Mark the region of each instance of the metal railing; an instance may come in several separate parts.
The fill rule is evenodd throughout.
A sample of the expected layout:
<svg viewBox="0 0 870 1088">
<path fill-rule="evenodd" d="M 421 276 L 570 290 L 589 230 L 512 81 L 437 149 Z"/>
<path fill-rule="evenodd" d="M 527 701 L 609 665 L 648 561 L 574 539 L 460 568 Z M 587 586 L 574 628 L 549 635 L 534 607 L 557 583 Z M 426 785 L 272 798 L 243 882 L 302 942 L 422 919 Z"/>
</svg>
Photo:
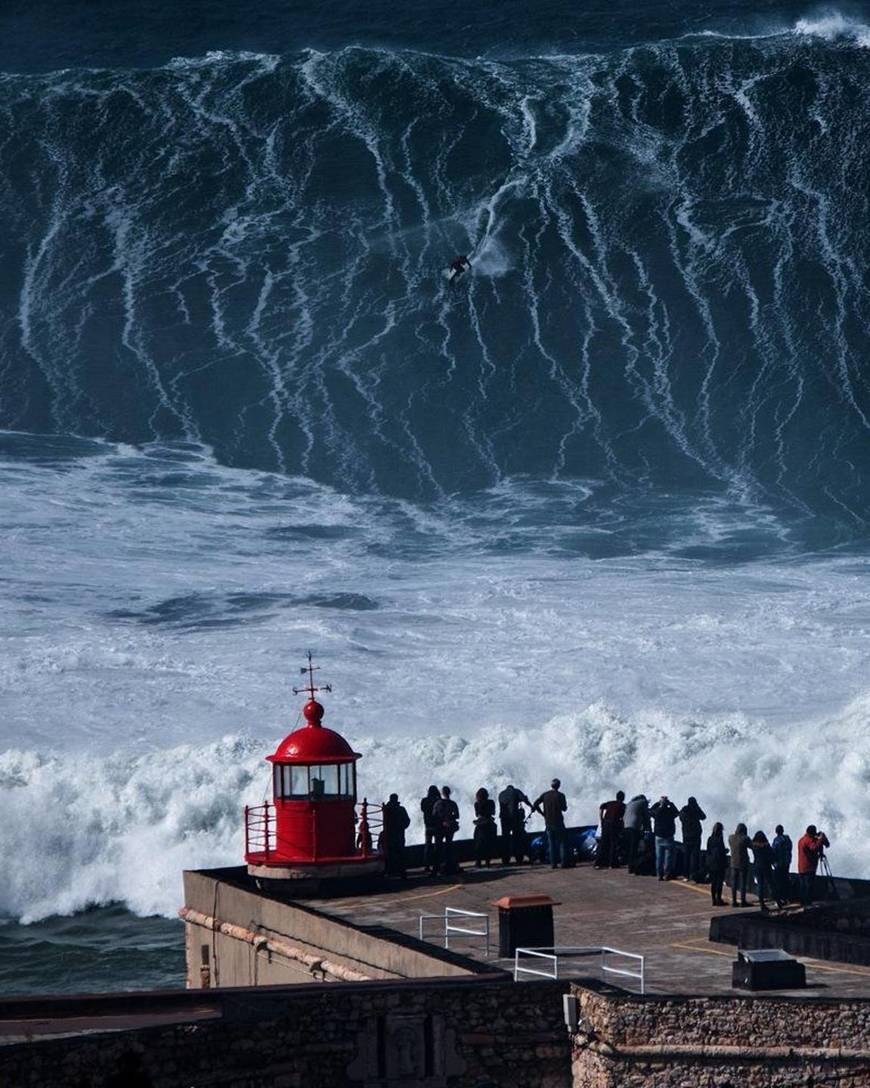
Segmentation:
<svg viewBox="0 0 870 1088">
<path fill-rule="evenodd" d="M 514 980 L 519 981 L 520 974 L 533 975 L 554 979 L 560 978 L 560 966 L 567 960 L 600 956 L 600 970 L 605 980 L 608 974 L 632 979 L 639 982 L 641 995 L 645 994 L 645 959 L 643 955 L 605 946 L 574 947 L 570 946 L 554 946 L 539 948 L 517 948 L 514 957 Z M 540 966 L 532 967 L 520 962 L 523 957 L 533 960 Z M 624 965 L 626 961 L 636 961 L 639 965 L 639 969 L 633 970 Z M 612 966 L 613 957 L 622 962 L 623 966 Z M 543 968 L 546 963 L 548 969 L 538 969 Z"/>
<path fill-rule="evenodd" d="M 442 914 L 430 914 L 420 913 L 418 924 L 419 940 L 427 940 L 431 935 L 425 933 L 427 921 L 436 920 L 441 923 L 440 931 L 433 935 L 444 941 L 444 947 L 448 950 L 451 934 L 460 938 L 473 937 L 484 939 L 485 955 L 488 959 L 490 950 L 490 919 L 486 913 L 465 910 L 447 906 Z M 472 920 L 477 920 L 478 928 L 468 928 L 473 924 Z"/>
<path fill-rule="evenodd" d="M 262 853 L 267 860 L 277 848 L 276 838 L 275 807 L 268 802 L 258 806 L 245 806 L 245 855 L 253 853 Z"/>
<path fill-rule="evenodd" d="M 377 854 L 380 837 L 383 831 L 383 805 L 369 804 L 365 797 L 362 802 L 356 806 L 355 818 L 357 823 L 356 848 L 363 857 L 368 857 Z"/>
<path fill-rule="evenodd" d="M 268 861 L 276 854 L 281 855 L 282 851 L 310 850 L 312 858 L 316 860 L 320 857 L 317 841 L 317 822 L 313 810 L 308 815 L 311 829 L 309 838 L 304 845 L 291 843 L 284 839 L 279 843 L 277 834 L 276 805 L 269 801 L 257 806 L 245 806 L 244 812 L 245 830 L 245 854 L 262 854 L 264 859 Z M 383 829 L 383 805 L 368 803 L 365 798 L 355 806 L 354 818 L 355 826 L 355 845 L 357 853 L 364 858 L 378 855 L 378 842 Z"/>
</svg>

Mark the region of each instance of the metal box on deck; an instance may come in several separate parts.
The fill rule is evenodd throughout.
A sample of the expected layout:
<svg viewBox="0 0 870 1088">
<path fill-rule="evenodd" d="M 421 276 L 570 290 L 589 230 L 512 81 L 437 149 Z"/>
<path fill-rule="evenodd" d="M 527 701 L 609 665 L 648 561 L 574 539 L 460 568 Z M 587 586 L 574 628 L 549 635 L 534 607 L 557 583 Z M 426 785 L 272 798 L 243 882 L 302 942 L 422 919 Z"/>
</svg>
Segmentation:
<svg viewBox="0 0 870 1088">
<path fill-rule="evenodd" d="M 551 948 L 554 944 L 554 932 L 553 907 L 558 904 L 547 895 L 531 896 L 505 896 L 493 903 L 499 910 L 499 957 L 504 958 L 512 957 L 518 947 L 535 948 Z"/>
<path fill-rule="evenodd" d="M 732 963 L 732 987 L 753 990 L 775 989 L 779 990 L 802 988 L 806 986 L 806 974 L 804 965 L 781 949 L 759 949 L 757 950 L 738 950 L 738 959 Z"/>
</svg>

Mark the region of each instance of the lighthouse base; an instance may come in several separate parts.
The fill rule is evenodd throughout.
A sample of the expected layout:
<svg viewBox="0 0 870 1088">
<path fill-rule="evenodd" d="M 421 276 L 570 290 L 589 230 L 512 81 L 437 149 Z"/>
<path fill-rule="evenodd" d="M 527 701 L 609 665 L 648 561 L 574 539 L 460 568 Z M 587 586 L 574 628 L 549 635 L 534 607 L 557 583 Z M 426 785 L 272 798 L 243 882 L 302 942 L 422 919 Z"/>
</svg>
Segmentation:
<svg viewBox="0 0 870 1088">
<path fill-rule="evenodd" d="M 384 872 L 384 859 L 380 856 L 373 857 L 338 859 L 328 862 L 307 863 L 303 862 L 287 862 L 280 864 L 249 861 L 247 867 L 248 874 L 258 880 L 305 882 L 314 882 L 355 879 L 380 875 Z"/>
</svg>

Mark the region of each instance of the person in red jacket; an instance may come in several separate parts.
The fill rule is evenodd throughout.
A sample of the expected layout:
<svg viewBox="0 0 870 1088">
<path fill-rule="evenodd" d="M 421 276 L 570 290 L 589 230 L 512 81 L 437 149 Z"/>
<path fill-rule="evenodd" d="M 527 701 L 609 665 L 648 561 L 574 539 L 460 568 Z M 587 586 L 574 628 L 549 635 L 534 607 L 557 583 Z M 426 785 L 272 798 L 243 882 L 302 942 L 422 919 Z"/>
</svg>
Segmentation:
<svg viewBox="0 0 870 1088">
<path fill-rule="evenodd" d="M 804 836 L 798 841 L 797 852 L 800 898 L 801 903 L 805 908 L 812 903 L 816 872 L 820 861 L 824 854 L 824 849 L 830 846 L 829 841 L 824 833 L 817 831 L 816 825 L 809 825 Z"/>
<path fill-rule="evenodd" d="M 624 829 L 624 819 L 626 808 L 624 801 L 625 794 L 621 790 L 617 792 L 615 800 L 606 801 L 600 805 L 599 815 L 601 834 L 598 846 L 595 867 L 601 869 L 608 867 L 617 868 L 619 863 L 618 852 Z"/>
</svg>

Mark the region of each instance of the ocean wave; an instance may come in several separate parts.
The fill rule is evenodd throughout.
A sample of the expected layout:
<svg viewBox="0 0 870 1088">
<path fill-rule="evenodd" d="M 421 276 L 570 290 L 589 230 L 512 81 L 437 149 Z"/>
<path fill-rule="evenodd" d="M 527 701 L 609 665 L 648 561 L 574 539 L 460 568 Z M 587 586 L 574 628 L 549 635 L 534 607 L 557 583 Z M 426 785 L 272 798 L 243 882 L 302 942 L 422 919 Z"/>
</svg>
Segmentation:
<svg viewBox="0 0 870 1088">
<path fill-rule="evenodd" d="M 794 25 L 793 32 L 798 35 L 818 38 L 825 41 L 846 40 L 863 47 L 870 47 L 870 25 L 834 10 L 799 19 Z"/>
<path fill-rule="evenodd" d="M 846 41 L 866 48 L 870 42 L 870 26 L 856 18 L 842 13 L 835 9 L 827 9 L 798 19 L 791 23 L 773 23 L 755 30 L 729 30 L 708 28 L 690 31 L 681 36 L 681 40 L 705 39 L 740 42 L 763 42 L 771 40 L 783 40 L 792 37 L 817 40 L 827 42 Z"/>
<path fill-rule="evenodd" d="M 870 707 L 866 694 L 831 717 L 793 721 L 776 729 L 741 715 L 671 717 L 654 708 L 627 716 L 602 703 L 517 730 L 497 726 L 473 735 L 436 735 L 426 738 L 349 736 L 364 756 L 359 769 L 361 793 L 376 802 L 396 790 L 412 815 L 411 841 L 422 835 L 418 800 L 430 783 L 450 784 L 460 805 L 463 834 L 470 834 L 473 794 L 482 784 L 495 791 L 512 781 L 534 797 L 558 774 L 569 800 L 569 820 L 594 824 L 598 805 L 618 788 L 655 796 L 665 793 L 680 802 L 694 794 L 708 813 L 708 826 L 718 818 L 730 827 L 740 820 L 768 832 L 781 821 L 795 839 L 809 821 L 825 828 L 832 841 L 831 864 L 842 875 L 866 875 L 870 866 L 869 744 L 863 725 Z M 180 902 L 182 869 L 243 863 L 242 809 L 267 797 L 270 778 L 264 757 L 276 742 L 236 736 L 213 743 L 147 751 L 119 751 L 108 756 L 43 754 L 32 751 L 9 751 L 0 756 L 0 846 L 8 863 L 0 899 L 0 913 L 28 922 L 119 901 L 138 914 L 173 916 Z"/>
<path fill-rule="evenodd" d="M 836 13 L 802 18 L 771 49 L 738 43 L 659 43 L 603 54 L 473 59 L 359 46 L 284 56 L 225 51 L 142 71 L 74 71 L 0 81 L 0 210 L 6 209 L 10 254 L 0 299 L 6 369 L 0 422 L 9 428 L 105 436 L 121 442 L 181 441 L 211 446 L 223 463 L 312 477 L 345 491 L 427 501 L 487 489 L 519 476 L 742 490 L 865 529 L 870 388 L 862 347 L 866 338 L 868 233 L 862 192 L 852 181 L 868 171 L 852 49 L 815 49 L 813 42 L 863 41 L 862 24 Z M 457 290 L 448 289 L 441 271 L 458 251 L 472 254 L 472 271 Z"/>
</svg>

